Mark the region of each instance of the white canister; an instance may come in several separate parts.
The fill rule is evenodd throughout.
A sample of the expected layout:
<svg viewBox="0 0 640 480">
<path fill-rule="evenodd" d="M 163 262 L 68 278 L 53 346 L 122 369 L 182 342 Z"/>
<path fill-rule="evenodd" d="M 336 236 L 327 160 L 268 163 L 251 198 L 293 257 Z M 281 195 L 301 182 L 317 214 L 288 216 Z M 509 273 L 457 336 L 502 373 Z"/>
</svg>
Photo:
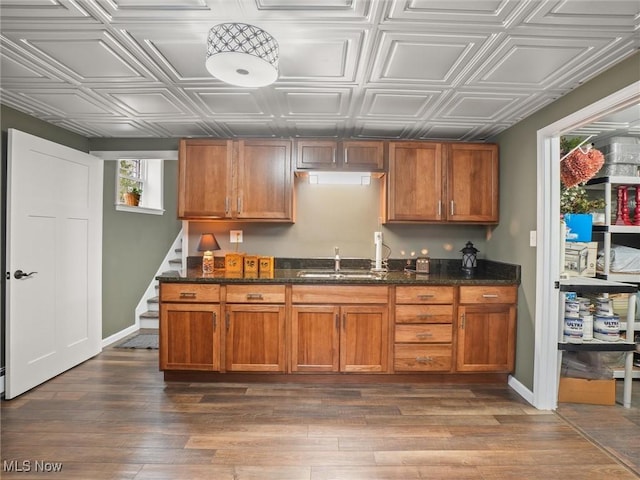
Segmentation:
<svg viewBox="0 0 640 480">
<path fill-rule="evenodd" d="M 594 324 L 593 319 L 593 315 L 589 314 L 580 315 L 583 323 L 583 340 L 588 341 L 593 340 L 593 330 Z"/>
<path fill-rule="evenodd" d="M 610 315 L 608 316 L 596 314 L 593 329 L 595 338 L 604 341 L 618 341 L 620 338 L 620 327 L 619 316 L 615 315 Z"/>
<path fill-rule="evenodd" d="M 565 318 L 564 323 L 564 341 L 567 343 L 583 343 L 583 321 L 579 318 Z"/>
<path fill-rule="evenodd" d="M 565 303 L 565 313 L 575 313 L 577 314 L 580 310 L 580 306 L 579 302 L 575 301 L 568 301 L 566 302 Z"/>
</svg>

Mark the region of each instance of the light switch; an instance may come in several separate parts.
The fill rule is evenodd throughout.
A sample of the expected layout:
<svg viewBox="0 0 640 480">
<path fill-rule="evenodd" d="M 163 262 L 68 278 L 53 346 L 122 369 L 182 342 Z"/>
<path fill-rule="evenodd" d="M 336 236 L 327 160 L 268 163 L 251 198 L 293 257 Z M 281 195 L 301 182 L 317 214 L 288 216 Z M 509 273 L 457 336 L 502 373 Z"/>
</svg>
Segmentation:
<svg viewBox="0 0 640 480">
<path fill-rule="evenodd" d="M 533 230 L 534 231 L 530 231 L 530 247 L 536 247 L 537 245 L 537 231 Z"/>
</svg>

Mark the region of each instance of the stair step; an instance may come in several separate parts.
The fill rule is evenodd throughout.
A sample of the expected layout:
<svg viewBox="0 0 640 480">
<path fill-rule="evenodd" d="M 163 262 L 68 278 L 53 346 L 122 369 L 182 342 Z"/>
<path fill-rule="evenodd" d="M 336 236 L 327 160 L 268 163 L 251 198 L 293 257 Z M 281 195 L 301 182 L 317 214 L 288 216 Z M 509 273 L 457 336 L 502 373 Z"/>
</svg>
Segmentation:
<svg viewBox="0 0 640 480">
<path fill-rule="evenodd" d="M 150 318 L 152 319 L 159 318 L 159 312 L 155 311 L 148 311 L 141 314 L 140 313 L 140 318 L 145 318 L 149 319 Z"/>
<path fill-rule="evenodd" d="M 162 272 L 161 276 L 180 276 L 180 272 L 176 270 L 171 270 L 163 272 Z"/>
<path fill-rule="evenodd" d="M 182 253 L 182 251 L 183 251 L 181 247 L 179 247 L 174 250 L 177 253 Z"/>
<path fill-rule="evenodd" d="M 159 296 L 155 296 L 157 297 L 154 297 L 147 299 L 147 303 L 159 303 Z"/>
<path fill-rule="evenodd" d="M 175 263 L 182 265 L 182 259 L 180 258 L 169 259 L 169 264 L 177 264 Z"/>
</svg>

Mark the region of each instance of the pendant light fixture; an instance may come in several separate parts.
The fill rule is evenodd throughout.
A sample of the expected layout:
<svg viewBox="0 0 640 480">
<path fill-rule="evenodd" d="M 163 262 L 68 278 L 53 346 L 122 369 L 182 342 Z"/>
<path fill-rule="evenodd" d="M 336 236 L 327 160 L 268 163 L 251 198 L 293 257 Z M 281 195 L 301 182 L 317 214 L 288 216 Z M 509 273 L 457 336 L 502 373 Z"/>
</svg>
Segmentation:
<svg viewBox="0 0 640 480">
<path fill-rule="evenodd" d="M 272 84 L 277 78 L 278 72 L 279 47 L 276 40 L 267 32 L 255 26 L 242 23 L 222 23 L 210 29 L 207 42 L 207 49 L 206 68 L 214 76 L 226 83 L 237 86 L 246 87 L 260 87 Z"/>
</svg>

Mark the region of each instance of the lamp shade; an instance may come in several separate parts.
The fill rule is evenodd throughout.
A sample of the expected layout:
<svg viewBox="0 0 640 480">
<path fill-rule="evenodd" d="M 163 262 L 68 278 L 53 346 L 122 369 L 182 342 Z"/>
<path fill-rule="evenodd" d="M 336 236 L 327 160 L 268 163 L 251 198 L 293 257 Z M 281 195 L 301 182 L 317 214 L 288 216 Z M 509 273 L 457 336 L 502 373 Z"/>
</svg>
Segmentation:
<svg viewBox="0 0 640 480">
<path fill-rule="evenodd" d="M 201 235 L 199 243 L 197 249 L 199 251 L 209 251 L 220 250 L 220 247 L 214 235 L 210 233 L 206 233 Z"/>
<path fill-rule="evenodd" d="M 252 25 L 241 23 L 222 23 L 211 28 L 208 35 L 207 48 L 206 68 L 214 76 L 226 83 L 244 87 L 260 87 L 272 84 L 278 77 L 278 67 L 279 47 L 277 42 L 270 34 L 259 28 Z"/>
</svg>

